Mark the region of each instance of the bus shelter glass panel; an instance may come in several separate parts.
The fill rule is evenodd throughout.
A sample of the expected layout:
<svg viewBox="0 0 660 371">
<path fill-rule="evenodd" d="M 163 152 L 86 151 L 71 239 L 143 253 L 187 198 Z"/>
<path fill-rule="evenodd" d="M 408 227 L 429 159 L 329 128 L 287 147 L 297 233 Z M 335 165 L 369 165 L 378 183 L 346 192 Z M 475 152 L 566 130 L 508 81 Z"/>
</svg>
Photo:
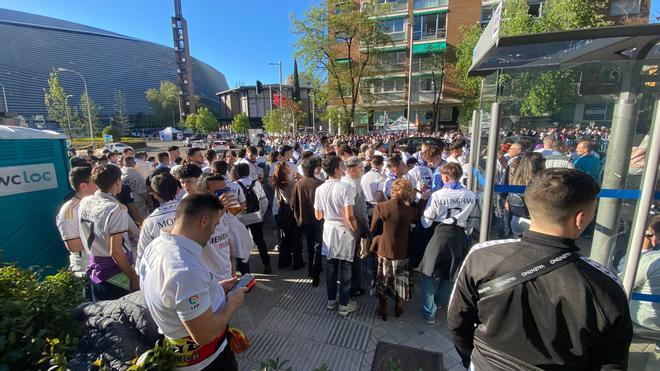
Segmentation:
<svg viewBox="0 0 660 371">
<path fill-rule="evenodd" d="M 512 238 L 529 228 L 529 216 L 518 208 L 510 206 L 528 183 L 535 164 L 545 167 L 572 167 L 590 174 L 602 187 L 594 220 L 577 241 L 583 255 L 588 256 L 604 265 L 623 280 L 641 187 L 644 170 L 650 166 L 658 167 L 658 158 L 647 158 L 653 126 L 660 126 L 654 114 L 660 95 L 660 76 L 657 63 L 639 62 L 587 63 L 570 69 L 548 70 L 519 70 L 514 73 L 493 74 L 485 78 L 482 87 L 478 171 L 474 172 L 477 193 L 483 192 L 486 176 L 489 130 L 491 126 L 491 103 L 500 102 L 500 119 L 495 160 L 495 186 L 491 209 L 489 239 Z M 660 359 L 655 351 L 660 342 L 660 320 L 657 313 L 660 308 L 660 252 L 645 250 L 641 256 L 630 307 L 635 326 L 635 335 L 630 355 L 630 370 L 660 369 Z M 646 223 L 650 223 L 660 212 L 659 188 L 657 180 L 655 186 L 656 193 Z"/>
</svg>

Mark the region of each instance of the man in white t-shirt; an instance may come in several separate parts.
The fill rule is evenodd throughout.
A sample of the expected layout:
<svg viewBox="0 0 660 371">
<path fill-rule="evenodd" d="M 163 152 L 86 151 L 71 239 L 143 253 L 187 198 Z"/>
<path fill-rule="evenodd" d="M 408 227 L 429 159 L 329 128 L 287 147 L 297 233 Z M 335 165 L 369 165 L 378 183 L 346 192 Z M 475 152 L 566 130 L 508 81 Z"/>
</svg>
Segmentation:
<svg viewBox="0 0 660 371">
<path fill-rule="evenodd" d="M 258 248 L 260 257 L 264 266 L 264 273 L 268 274 L 272 273 L 267 246 L 263 234 L 263 218 L 266 212 L 268 205 L 268 201 L 265 192 L 263 188 L 258 180 L 253 180 L 250 176 L 250 169 L 248 165 L 244 163 L 237 163 L 235 170 L 239 178 L 237 182 L 242 189 L 245 196 L 245 203 L 246 205 L 245 212 L 239 216 L 240 221 L 250 230 L 255 244 Z"/>
<path fill-rule="evenodd" d="M 326 283 L 328 300 L 327 309 L 332 310 L 336 309 L 339 303 L 339 315 L 346 316 L 357 309 L 357 304 L 353 301 L 349 301 L 351 285 L 352 268 L 355 246 L 355 235 L 358 229 L 357 220 L 353 212 L 353 208 L 355 204 L 355 195 L 354 188 L 340 180 L 344 172 L 344 167 L 339 156 L 328 156 L 322 160 L 322 168 L 329 176 L 328 180 L 316 189 L 314 204 L 315 216 L 317 220 L 324 220 L 323 231 L 323 254 L 328 257 Z M 339 287 L 339 300 L 337 300 L 337 280 L 341 281 Z"/>
<path fill-rule="evenodd" d="M 365 195 L 365 199 L 370 206 L 374 206 L 376 204 L 385 200 L 382 191 L 386 178 L 382 171 L 384 164 L 383 156 L 378 155 L 373 155 L 370 162 L 371 168 L 361 179 L 360 183 Z"/>
<path fill-rule="evenodd" d="M 170 173 L 162 173 L 154 176 L 151 180 L 151 187 L 153 191 L 153 196 L 157 199 L 160 204 L 143 222 L 137 247 L 136 267 L 138 267 L 141 259 L 147 246 L 156 238 L 160 235 L 160 231 L 165 228 L 170 228 L 174 225 L 175 219 L 175 212 L 179 202 L 176 198 L 179 188 L 179 183 Z"/>
<path fill-rule="evenodd" d="M 140 267 L 140 282 L 146 303 L 152 317 L 165 339 L 175 350 L 176 370 L 238 370 L 236 359 L 229 346 L 226 332 L 230 321 L 234 313 L 244 302 L 245 288 L 229 292 L 236 279 L 218 282 L 203 256 L 205 246 L 215 230 L 220 218 L 220 210 L 224 207 L 216 196 L 206 193 L 195 193 L 182 200 L 176 211 L 176 221 L 171 233 L 163 231 L 146 249 Z"/>
<path fill-rule="evenodd" d="M 83 245 L 90 256 L 88 271 L 92 288 L 92 299 L 97 300 L 113 300 L 139 289 L 138 276 L 133 267 L 133 253 L 130 239 L 138 239 L 138 233 L 137 228 L 128 214 L 127 208 L 118 201 L 115 197 L 122 189 L 121 170 L 115 165 L 98 165 L 92 171 L 92 180 L 100 190 L 80 201 L 79 212 L 80 224 L 79 222 L 80 235 Z"/>
<path fill-rule="evenodd" d="M 233 258 L 231 251 L 229 232 L 229 228 L 224 216 L 226 208 L 223 202 L 223 207 L 220 211 L 220 219 L 204 250 L 203 256 L 217 280 L 222 280 L 229 279 L 235 275 L 235 271 L 236 263 Z M 231 194 L 231 190 L 227 187 L 223 176 L 219 174 L 203 174 L 198 181 L 198 192 L 203 192 L 212 194 L 220 199 L 229 197 L 226 193 Z"/>
<path fill-rule="evenodd" d="M 383 186 L 383 194 L 385 198 L 389 200 L 391 196 L 390 191 L 392 183 L 397 179 L 402 178 L 408 179 L 412 184 L 413 180 L 408 174 L 408 170 L 400 155 L 396 154 L 389 159 L 387 166 L 389 170 L 385 182 Z"/>
<path fill-rule="evenodd" d="M 254 146 L 250 146 L 246 148 L 246 154 L 244 158 L 240 160 L 237 164 L 247 164 L 249 167 L 249 177 L 253 180 L 262 180 L 264 176 L 264 172 L 260 167 L 256 166 L 257 152 L 257 148 Z"/>
<path fill-rule="evenodd" d="M 123 160 L 124 166 L 122 169 L 122 182 L 130 187 L 132 196 L 139 215 L 138 223 L 140 222 L 149 215 L 149 210 L 151 207 L 151 199 L 148 192 L 145 179 L 135 167 L 136 163 L 134 157 L 124 157 Z"/>
<path fill-rule="evenodd" d="M 84 247 L 80 237 L 78 212 L 80 201 L 85 197 L 93 195 L 98 188 L 91 180 L 91 172 L 92 168 L 89 166 L 73 167 L 69 173 L 69 180 L 71 187 L 75 190 L 75 195 L 61 207 L 56 219 L 56 223 L 62 239 L 67 249 L 70 253 L 69 260 L 69 268 L 77 277 L 84 277 L 88 263 L 89 257 Z"/>
</svg>

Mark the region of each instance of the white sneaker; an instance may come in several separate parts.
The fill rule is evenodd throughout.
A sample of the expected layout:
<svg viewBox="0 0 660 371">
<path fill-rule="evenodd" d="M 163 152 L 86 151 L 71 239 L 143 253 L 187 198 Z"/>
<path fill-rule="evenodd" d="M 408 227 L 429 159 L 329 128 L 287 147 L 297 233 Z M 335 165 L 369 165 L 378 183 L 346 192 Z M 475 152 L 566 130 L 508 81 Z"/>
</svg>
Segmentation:
<svg viewBox="0 0 660 371">
<path fill-rule="evenodd" d="M 338 300 L 336 299 L 334 300 L 328 300 L 326 308 L 329 310 L 336 310 L 338 305 Z"/>
<path fill-rule="evenodd" d="M 357 310 L 358 306 L 356 302 L 355 301 L 351 301 L 346 305 L 345 306 L 341 305 L 339 306 L 339 310 L 338 314 L 342 316 L 346 316 L 351 313 Z"/>
</svg>

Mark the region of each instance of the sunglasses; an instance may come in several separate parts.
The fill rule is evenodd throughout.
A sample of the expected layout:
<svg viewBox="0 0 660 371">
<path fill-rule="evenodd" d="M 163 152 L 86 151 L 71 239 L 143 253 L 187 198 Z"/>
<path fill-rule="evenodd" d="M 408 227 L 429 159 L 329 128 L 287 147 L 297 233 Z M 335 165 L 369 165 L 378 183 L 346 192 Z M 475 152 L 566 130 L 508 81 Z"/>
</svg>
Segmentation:
<svg viewBox="0 0 660 371">
<path fill-rule="evenodd" d="M 648 233 L 644 235 L 646 238 L 650 238 L 649 239 L 654 237 L 654 234 L 650 233 Z"/>
</svg>

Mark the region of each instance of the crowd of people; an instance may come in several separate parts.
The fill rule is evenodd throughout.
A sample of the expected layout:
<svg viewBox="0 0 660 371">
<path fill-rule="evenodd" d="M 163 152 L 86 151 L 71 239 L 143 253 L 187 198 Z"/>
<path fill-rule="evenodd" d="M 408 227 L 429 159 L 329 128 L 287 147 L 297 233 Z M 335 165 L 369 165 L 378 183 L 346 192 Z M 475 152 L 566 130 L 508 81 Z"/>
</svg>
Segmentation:
<svg viewBox="0 0 660 371">
<path fill-rule="evenodd" d="M 470 246 L 472 230 L 478 223 L 479 199 L 466 185 L 470 144 L 467 135 L 459 131 L 424 134 L 442 141 L 424 142 L 411 154 L 407 145 L 395 145 L 404 134 L 360 136 L 271 136 L 254 144 L 221 152 L 188 147 L 184 155 L 175 145 L 153 157 L 130 149 L 96 158 L 91 154 L 71 158 L 70 184 L 74 190 L 61 209 L 56 222 L 70 255 L 70 270 L 89 279 L 91 300 L 111 300 L 139 290 L 165 339 L 177 349 L 177 367 L 184 369 L 237 370 L 232 342 L 241 337 L 227 327 L 234 312 L 243 305 L 246 289 L 232 290 L 240 275 L 274 272 L 269 251 L 277 251 L 277 269 L 304 270 L 314 286 L 320 286 L 324 270 L 328 310 L 347 317 L 359 308 L 354 298 L 372 292 L 379 301 L 376 315 L 385 322 L 390 314 L 400 317 L 418 282 L 422 298 L 420 313 L 426 323 L 434 325 L 439 307 L 448 305 L 447 322 L 464 365 L 480 369 L 530 369 L 552 365 L 569 369 L 625 368 L 632 331 L 628 301 L 616 277 L 580 254 L 574 242 L 592 224 L 602 167 L 601 154 L 592 147 L 593 140 L 569 137 L 577 132 L 551 128 L 538 133 L 507 133 L 498 153 L 498 181 L 502 184 L 527 186 L 525 194 L 513 193 L 497 195 L 501 237 L 517 237 Z M 270 249 L 264 238 L 265 225 L 276 227 L 278 244 Z M 260 259 L 259 267 L 249 258 L 255 245 Z M 574 153 L 564 144 L 567 139 L 577 139 Z M 388 309 L 388 299 L 394 302 L 393 312 Z M 656 251 L 656 237 L 648 250 Z M 538 147 L 529 138 L 538 138 Z"/>
</svg>

